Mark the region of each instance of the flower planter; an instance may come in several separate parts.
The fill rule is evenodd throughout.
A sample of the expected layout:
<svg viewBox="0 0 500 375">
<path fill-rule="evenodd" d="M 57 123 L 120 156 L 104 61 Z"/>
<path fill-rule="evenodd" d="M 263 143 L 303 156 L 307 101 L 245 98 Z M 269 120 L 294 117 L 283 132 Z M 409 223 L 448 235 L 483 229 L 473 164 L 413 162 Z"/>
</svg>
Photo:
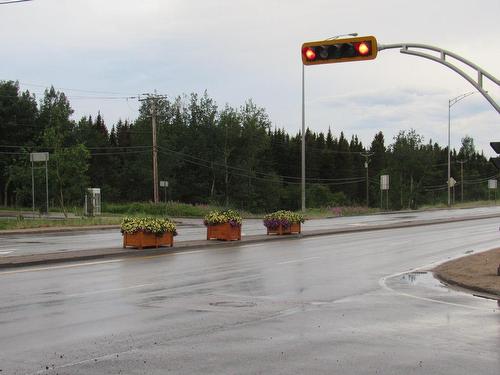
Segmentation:
<svg viewBox="0 0 500 375">
<path fill-rule="evenodd" d="M 227 241 L 236 240 L 241 240 L 241 225 L 233 226 L 229 223 L 223 223 L 221 224 L 211 224 L 207 225 L 207 240 L 214 239 Z"/>
<path fill-rule="evenodd" d="M 173 232 L 166 232 L 160 235 L 157 235 L 153 233 L 141 231 L 138 231 L 132 234 L 128 233 L 123 233 L 123 248 L 130 246 L 140 249 L 148 247 L 153 247 L 168 246 L 173 247 Z"/>
<path fill-rule="evenodd" d="M 286 227 L 279 225 L 278 227 L 274 228 L 267 228 L 267 234 L 275 234 L 280 235 L 296 233 L 301 233 L 301 223 L 292 223 L 290 226 Z"/>
</svg>

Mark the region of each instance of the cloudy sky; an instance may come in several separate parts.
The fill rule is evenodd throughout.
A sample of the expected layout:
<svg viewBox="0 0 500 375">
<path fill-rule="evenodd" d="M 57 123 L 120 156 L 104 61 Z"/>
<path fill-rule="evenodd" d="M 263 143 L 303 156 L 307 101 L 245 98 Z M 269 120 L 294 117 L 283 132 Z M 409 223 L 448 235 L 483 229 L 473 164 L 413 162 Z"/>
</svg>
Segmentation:
<svg viewBox="0 0 500 375">
<path fill-rule="evenodd" d="M 361 0 L 353 2 L 333 0 L 284 1 L 270 0 L 34 0 L 15 4 L 0 5 L 0 80 L 18 80 L 23 88 L 40 95 L 45 87 L 52 85 L 68 94 L 77 120 L 84 115 L 95 115 L 99 109 L 109 127 L 120 118 L 133 120 L 137 117 L 138 101 L 123 98 L 153 91 L 172 97 L 207 90 L 220 106 L 227 104 L 238 108 L 249 98 L 266 109 L 274 125 L 295 134 L 301 129 L 301 71 L 300 47 L 303 42 L 319 40 L 340 34 L 356 32 L 360 35 L 374 35 L 380 44 L 410 42 L 434 45 L 462 55 L 495 76 L 500 77 L 500 21 L 500 2 L 496 0 L 422 0 L 416 1 L 392 0 Z M 388 145 L 400 130 L 414 129 L 426 139 L 443 144 L 447 144 L 448 100 L 475 89 L 457 74 L 441 65 L 425 59 L 404 55 L 397 50 L 384 50 L 372 61 L 306 67 L 306 124 L 314 131 L 326 131 L 330 127 L 336 136 L 342 131 L 349 137 L 355 133 L 367 146 L 379 130 L 383 131 Z M 480 94 L 474 94 L 452 107 L 452 147 L 459 148 L 461 137 L 472 135 L 478 149 L 492 156 L 488 143 L 493 140 L 500 141 L 500 116 Z M 496 101 L 500 103 L 500 89 L 485 80 L 485 86 Z"/>
</svg>

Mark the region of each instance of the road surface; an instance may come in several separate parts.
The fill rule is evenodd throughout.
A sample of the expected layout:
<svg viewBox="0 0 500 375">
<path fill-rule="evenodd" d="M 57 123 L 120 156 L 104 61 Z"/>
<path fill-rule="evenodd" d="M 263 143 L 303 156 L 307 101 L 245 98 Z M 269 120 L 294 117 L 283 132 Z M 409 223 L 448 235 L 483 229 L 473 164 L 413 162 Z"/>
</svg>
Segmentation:
<svg viewBox="0 0 500 375">
<path fill-rule="evenodd" d="M 496 301 L 479 298 L 443 288 L 425 271 L 438 261 L 499 246 L 498 218 L 411 228 L 356 233 L 197 250 L 152 257 L 117 259 L 0 271 L 0 368 L 3 374 L 389 374 L 498 374 L 500 366 L 499 308 Z"/>
</svg>

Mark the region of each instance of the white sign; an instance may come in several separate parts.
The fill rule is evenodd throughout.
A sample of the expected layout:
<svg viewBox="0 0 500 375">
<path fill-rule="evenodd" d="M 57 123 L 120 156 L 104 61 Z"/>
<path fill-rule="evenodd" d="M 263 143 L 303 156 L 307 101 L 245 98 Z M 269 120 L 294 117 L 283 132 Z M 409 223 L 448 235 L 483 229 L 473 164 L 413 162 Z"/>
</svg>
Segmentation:
<svg viewBox="0 0 500 375">
<path fill-rule="evenodd" d="M 381 175 L 380 178 L 380 184 L 381 190 L 389 190 L 389 175 Z"/>
<path fill-rule="evenodd" d="M 160 187 L 168 187 L 168 181 L 160 181 Z"/>
<path fill-rule="evenodd" d="M 491 189 L 497 189 L 497 180 L 493 179 L 489 179 L 491 180 L 488 180 L 488 188 Z"/>
<path fill-rule="evenodd" d="M 456 180 L 452 177 L 450 177 L 448 185 L 450 186 L 448 187 L 452 187 L 455 186 L 456 182 Z"/>
<path fill-rule="evenodd" d="M 47 152 L 32 152 L 34 153 L 30 153 L 30 161 L 33 162 L 41 162 L 48 161 L 49 159 L 49 153 Z"/>
</svg>

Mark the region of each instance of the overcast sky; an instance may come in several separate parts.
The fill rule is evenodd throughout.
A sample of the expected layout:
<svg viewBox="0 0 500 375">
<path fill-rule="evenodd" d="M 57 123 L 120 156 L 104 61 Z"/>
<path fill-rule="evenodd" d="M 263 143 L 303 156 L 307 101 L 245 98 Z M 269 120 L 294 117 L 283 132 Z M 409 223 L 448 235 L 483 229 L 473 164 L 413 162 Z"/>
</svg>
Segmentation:
<svg viewBox="0 0 500 375">
<path fill-rule="evenodd" d="M 391 0 L 326 1 L 226 0 L 35 0 L 16 4 L 0 5 L 0 80 L 18 80 L 23 90 L 28 89 L 40 96 L 44 88 L 53 85 L 69 96 L 77 120 L 84 115 L 95 115 L 99 109 L 109 128 L 120 118 L 134 120 L 138 114 L 138 102 L 134 99 L 109 99 L 110 96 L 131 96 L 155 90 L 171 97 L 207 90 L 221 107 L 227 104 L 239 108 L 248 98 L 267 110 L 273 125 L 294 134 L 301 129 L 301 68 L 300 47 L 303 42 L 319 40 L 340 34 L 356 32 L 360 35 L 374 35 L 380 44 L 407 42 L 431 44 L 459 54 L 496 76 L 500 77 L 500 0 L 421 0 L 417 1 Z M 461 77 L 441 64 L 402 54 L 397 50 L 380 51 L 377 60 L 306 67 L 306 124 L 314 131 L 327 131 L 329 126 L 337 137 L 342 130 L 349 138 L 355 133 L 367 147 L 378 131 L 383 131 L 388 145 L 399 131 L 414 128 L 427 142 L 431 139 L 443 146 L 447 144 L 448 100 L 475 89 Z M 473 137 L 477 148 L 492 156 L 489 141 L 500 141 L 500 116 L 480 94 L 474 94 L 451 108 L 452 148 L 460 148 L 460 139 L 467 135 Z M 500 88 L 484 80 L 491 95 L 500 103 Z"/>
</svg>

